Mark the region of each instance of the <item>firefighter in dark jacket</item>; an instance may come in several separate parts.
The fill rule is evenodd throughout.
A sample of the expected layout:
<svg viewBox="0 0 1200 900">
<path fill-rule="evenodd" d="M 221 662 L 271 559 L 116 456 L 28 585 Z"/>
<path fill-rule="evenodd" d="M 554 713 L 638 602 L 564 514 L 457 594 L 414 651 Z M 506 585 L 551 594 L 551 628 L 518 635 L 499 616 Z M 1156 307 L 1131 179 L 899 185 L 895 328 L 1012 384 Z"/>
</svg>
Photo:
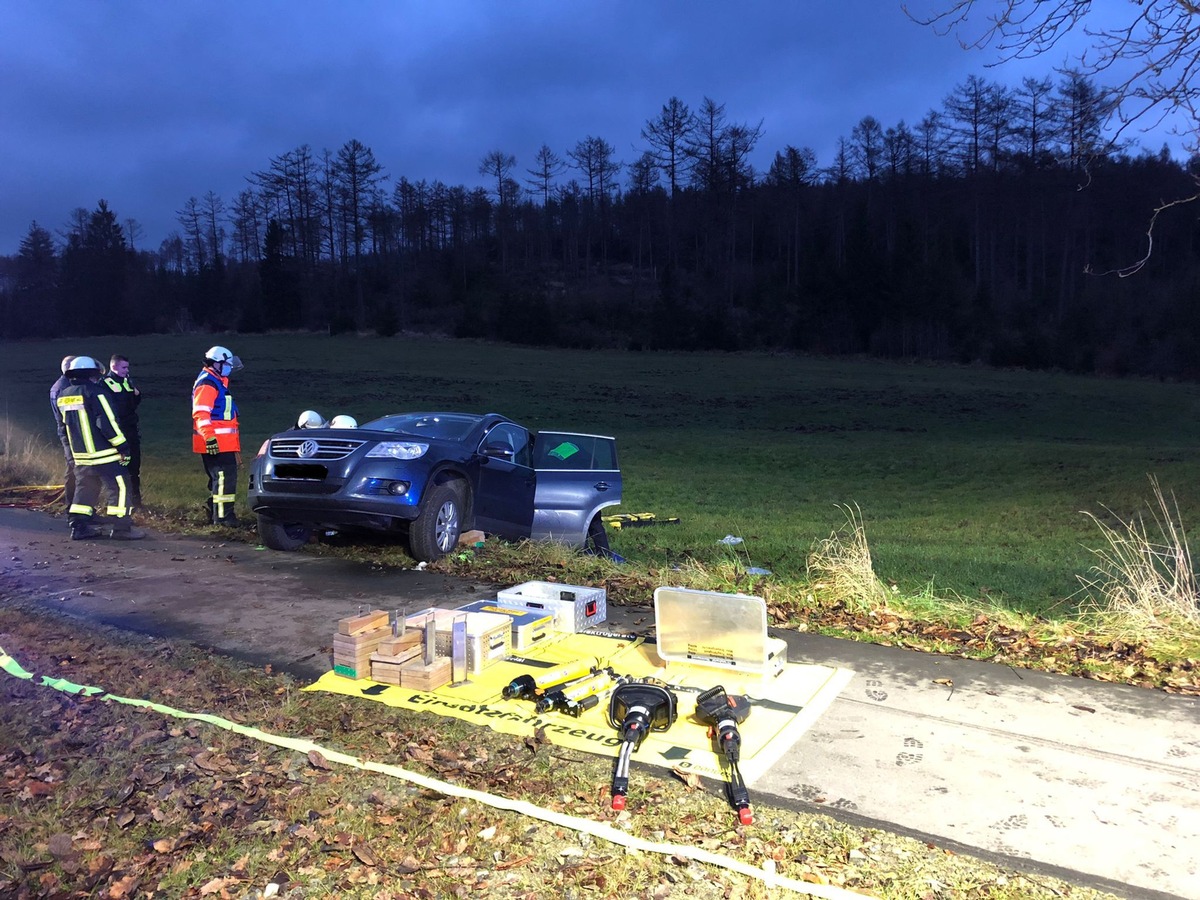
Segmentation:
<svg viewBox="0 0 1200 900">
<path fill-rule="evenodd" d="M 192 393 L 193 451 L 200 455 L 209 483 L 209 497 L 206 502 L 211 524 L 236 527 L 240 524 L 235 511 L 237 477 L 240 460 L 240 439 L 237 407 L 229 390 L 229 375 L 244 368 L 240 359 L 224 346 L 214 346 L 205 353 L 204 366 L 194 384 Z"/>
<path fill-rule="evenodd" d="M 110 359 L 109 374 L 103 378 L 103 383 L 111 393 L 111 400 L 120 426 L 127 439 L 127 454 L 130 460 L 127 470 L 129 485 L 129 508 L 134 509 L 142 506 L 140 483 L 141 452 L 140 447 L 140 434 L 137 408 L 141 401 L 140 391 L 133 383 L 129 374 L 130 363 L 127 357 L 115 353 Z"/>
<path fill-rule="evenodd" d="M 72 540 L 80 540 L 105 536 L 94 524 L 95 507 L 103 484 L 111 497 L 106 513 L 114 519 L 108 537 L 129 540 L 144 538 L 144 533 L 132 527 L 128 503 L 129 487 L 125 472 L 129 459 L 126 450 L 127 440 L 119 425 L 107 390 L 98 383 L 103 369 L 95 358 L 79 355 L 68 364 L 66 374 L 70 383 L 57 397 L 57 408 L 65 427 L 74 462 L 76 486 L 68 514 Z"/>
<path fill-rule="evenodd" d="M 54 382 L 49 391 L 50 403 L 56 426 L 57 434 L 63 449 L 65 464 L 64 489 L 64 502 L 69 511 L 75 489 L 75 479 L 74 464 L 65 424 L 58 408 L 57 401 L 60 394 L 70 383 L 66 374 L 68 366 L 75 357 L 66 355 L 61 362 L 59 378 Z"/>
</svg>

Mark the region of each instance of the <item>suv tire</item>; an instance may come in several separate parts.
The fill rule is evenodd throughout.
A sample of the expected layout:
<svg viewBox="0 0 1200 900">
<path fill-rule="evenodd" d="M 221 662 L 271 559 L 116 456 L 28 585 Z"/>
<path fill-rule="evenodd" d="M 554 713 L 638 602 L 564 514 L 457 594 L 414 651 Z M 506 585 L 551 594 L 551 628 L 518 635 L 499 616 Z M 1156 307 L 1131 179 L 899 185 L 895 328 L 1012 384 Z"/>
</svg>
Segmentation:
<svg viewBox="0 0 1200 900">
<path fill-rule="evenodd" d="M 273 550 L 288 552 L 295 551 L 307 544 L 312 534 L 311 526 L 299 524 L 286 524 L 262 514 L 257 515 L 257 530 L 259 538 L 263 545 Z"/>
<path fill-rule="evenodd" d="M 411 555 L 418 561 L 431 562 L 445 555 L 456 547 L 463 528 L 464 501 L 461 487 L 454 481 L 433 486 L 422 501 L 420 515 L 409 524 L 409 542 Z"/>
</svg>

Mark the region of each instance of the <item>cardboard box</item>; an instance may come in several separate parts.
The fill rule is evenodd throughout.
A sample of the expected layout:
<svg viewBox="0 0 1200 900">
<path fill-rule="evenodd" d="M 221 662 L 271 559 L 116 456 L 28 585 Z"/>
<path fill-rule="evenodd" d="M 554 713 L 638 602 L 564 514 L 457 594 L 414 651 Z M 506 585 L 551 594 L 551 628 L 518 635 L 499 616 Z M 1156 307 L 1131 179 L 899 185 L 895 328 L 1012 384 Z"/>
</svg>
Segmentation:
<svg viewBox="0 0 1200 900">
<path fill-rule="evenodd" d="M 534 581 L 499 591 L 497 601 L 500 606 L 543 610 L 555 616 L 555 630 L 571 633 L 577 633 L 604 622 L 606 618 L 606 591 L 602 588 L 594 588 L 558 583 Z"/>
<path fill-rule="evenodd" d="M 448 663 L 453 653 L 452 640 L 453 620 L 458 616 L 466 616 L 466 642 L 468 671 L 472 674 L 479 674 L 486 668 L 509 655 L 511 628 L 509 617 L 500 614 L 462 611 L 437 608 L 431 608 L 408 615 L 405 620 L 407 627 L 422 627 L 428 615 L 432 613 L 435 621 L 435 649 L 439 657 L 445 657 Z"/>
<path fill-rule="evenodd" d="M 553 629 L 553 615 L 546 612 L 522 608 L 505 607 L 491 601 L 484 600 L 474 602 L 458 608 L 463 611 L 507 615 L 511 621 L 510 643 L 513 650 L 526 650 L 547 637 Z"/>
</svg>

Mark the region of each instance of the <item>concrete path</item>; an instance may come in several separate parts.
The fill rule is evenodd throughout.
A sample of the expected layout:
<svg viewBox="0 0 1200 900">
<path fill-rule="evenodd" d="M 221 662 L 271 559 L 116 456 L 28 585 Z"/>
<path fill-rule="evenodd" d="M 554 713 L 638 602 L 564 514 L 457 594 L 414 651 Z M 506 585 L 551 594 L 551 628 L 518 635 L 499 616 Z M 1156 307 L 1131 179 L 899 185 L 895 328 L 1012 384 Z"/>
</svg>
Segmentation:
<svg viewBox="0 0 1200 900">
<path fill-rule="evenodd" d="M 864 824 L 924 837 L 933 843 L 1130 897 L 1200 898 L 1200 699 L 815 636 L 782 631 L 792 661 L 842 666 L 857 673 L 847 688 L 792 751 L 750 789 L 754 803 L 801 807 Z M 142 542 L 69 542 L 64 519 L 25 510 L 0 508 L 0 597 L 34 602 L 63 614 L 148 634 L 180 638 L 311 680 L 328 670 L 332 622 L 365 606 L 409 612 L 432 605 L 451 607 L 494 596 L 495 588 L 425 572 L 384 570 L 303 554 L 279 554 L 247 544 L 153 534 Z M 610 607 L 608 629 L 637 632 L 653 624 L 652 609 Z"/>
</svg>

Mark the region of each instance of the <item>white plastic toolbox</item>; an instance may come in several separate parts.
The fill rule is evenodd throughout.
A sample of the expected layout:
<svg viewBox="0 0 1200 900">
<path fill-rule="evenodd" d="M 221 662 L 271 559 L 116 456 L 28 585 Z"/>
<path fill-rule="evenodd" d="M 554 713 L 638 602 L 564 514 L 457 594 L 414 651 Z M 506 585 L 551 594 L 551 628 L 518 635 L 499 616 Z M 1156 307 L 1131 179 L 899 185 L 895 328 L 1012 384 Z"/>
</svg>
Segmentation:
<svg viewBox="0 0 1200 900">
<path fill-rule="evenodd" d="M 602 588 L 585 587 L 566 584 L 534 581 L 521 584 L 498 592 L 497 601 L 501 606 L 527 608 L 533 610 L 544 610 L 555 615 L 555 629 L 562 632 L 577 633 L 606 621 L 606 591 Z"/>
<path fill-rule="evenodd" d="M 483 612 L 469 612 L 439 608 L 429 608 L 405 616 L 406 627 L 423 627 L 429 614 L 434 615 L 435 647 L 438 656 L 452 657 L 452 630 L 455 617 L 466 616 L 468 672 L 479 675 L 484 669 L 509 655 L 511 629 L 509 616 Z"/>
</svg>

